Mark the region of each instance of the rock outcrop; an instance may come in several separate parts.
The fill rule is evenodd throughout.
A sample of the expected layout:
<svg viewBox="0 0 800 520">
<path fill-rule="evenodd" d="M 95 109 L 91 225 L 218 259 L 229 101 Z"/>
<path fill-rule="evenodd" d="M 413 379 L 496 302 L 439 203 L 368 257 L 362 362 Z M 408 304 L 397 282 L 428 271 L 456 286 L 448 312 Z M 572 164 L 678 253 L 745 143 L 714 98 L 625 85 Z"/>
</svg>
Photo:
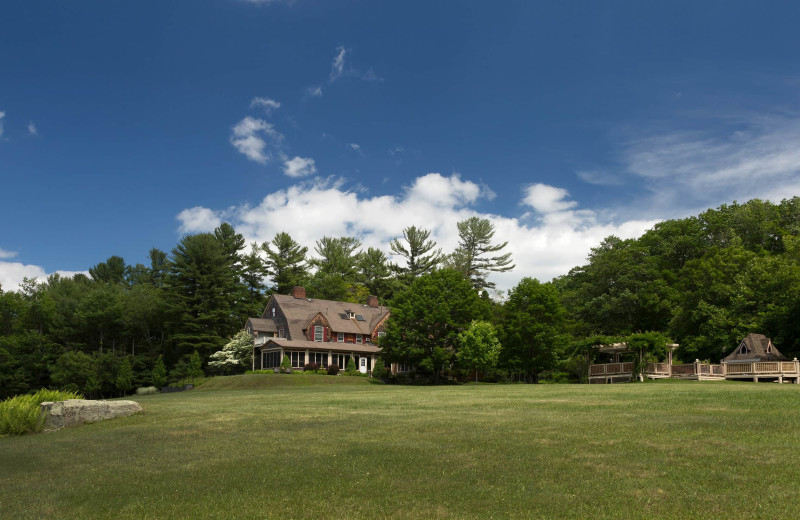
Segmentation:
<svg viewBox="0 0 800 520">
<path fill-rule="evenodd" d="M 49 430 L 95 422 L 131 415 L 139 412 L 143 409 L 139 404 L 133 401 L 107 401 L 71 399 L 57 402 L 43 402 L 40 407 L 45 415 L 44 429 Z"/>
</svg>

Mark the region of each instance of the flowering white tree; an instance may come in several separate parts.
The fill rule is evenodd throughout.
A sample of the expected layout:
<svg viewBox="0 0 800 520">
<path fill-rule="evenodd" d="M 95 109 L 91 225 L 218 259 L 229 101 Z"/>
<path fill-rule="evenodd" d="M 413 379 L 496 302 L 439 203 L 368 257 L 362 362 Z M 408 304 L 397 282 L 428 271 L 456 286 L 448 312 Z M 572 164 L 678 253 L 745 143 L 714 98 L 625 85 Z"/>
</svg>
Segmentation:
<svg viewBox="0 0 800 520">
<path fill-rule="evenodd" d="M 237 369 L 250 367 L 253 353 L 253 337 L 246 331 L 244 330 L 239 332 L 219 351 L 211 355 L 207 366 L 227 372 L 233 371 Z"/>
</svg>

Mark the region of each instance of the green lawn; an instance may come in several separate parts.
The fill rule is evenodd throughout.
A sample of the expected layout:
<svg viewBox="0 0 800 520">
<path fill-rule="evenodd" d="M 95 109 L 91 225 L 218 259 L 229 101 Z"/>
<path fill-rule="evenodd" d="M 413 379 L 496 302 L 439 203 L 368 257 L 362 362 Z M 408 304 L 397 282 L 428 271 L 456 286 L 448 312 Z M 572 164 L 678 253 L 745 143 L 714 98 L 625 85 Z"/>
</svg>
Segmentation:
<svg viewBox="0 0 800 520">
<path fill-rule="evenodd" d="M 0 439 L 0 518 L 429 518 L 797 518 L 800 499 L 800 385 L 711 382 L 659 383 L 616 385 L 475 385 L 436 387 L 379 386 L 357 377 L 255 375 L 212 379 L 192 392 L 136 397 L 146 410 L 139 415 L 57 432 Z"/>
</svg>

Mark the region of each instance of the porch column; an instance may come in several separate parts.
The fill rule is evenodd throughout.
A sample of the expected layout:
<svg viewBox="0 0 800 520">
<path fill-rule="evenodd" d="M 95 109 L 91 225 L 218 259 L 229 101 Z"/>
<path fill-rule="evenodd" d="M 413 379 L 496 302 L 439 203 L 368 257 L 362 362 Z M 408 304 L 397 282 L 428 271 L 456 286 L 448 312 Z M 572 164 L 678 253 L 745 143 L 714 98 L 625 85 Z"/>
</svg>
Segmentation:
<svg viewBox="0 0 800 520">
<path fill-rule="evenodd" d="M 328 363 L 327 361 L 328 366 L 331 366 L 332 362 L 332 351 L 328 351 Z"/>
<path fill-rule="evenodd" d="M 306 349 L 305 352 L 305 359 L 304 364 L 308 364 L 310 362 L 309 355 L 309 349 Z"/>
<path fill-rule="evenodd" d="M 668 373 L 667 371 L 668 378 L 671 378 L 672 376 L 673 353 L 673 350 L 670 346 L 668 349 Z"/>
</svg>

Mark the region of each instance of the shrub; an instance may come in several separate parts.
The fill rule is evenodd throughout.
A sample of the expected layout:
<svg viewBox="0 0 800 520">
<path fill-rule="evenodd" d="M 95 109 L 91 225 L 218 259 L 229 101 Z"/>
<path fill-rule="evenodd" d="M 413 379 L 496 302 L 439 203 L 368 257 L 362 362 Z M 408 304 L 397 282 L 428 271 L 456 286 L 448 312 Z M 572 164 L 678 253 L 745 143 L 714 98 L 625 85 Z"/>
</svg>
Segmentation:
<svg viewBox="0 0 800 520">
<path fill-rule="evenodd" d="M 354 359 L 350 358 L 347 363 L 345 371 L 348 375 L 353 374 L 357 372 L 357 370 Z"/>
<path fill-rule="evenodd" d="M 386 378 L 389 372 L 386 368 L 382 360 L 378 359 L 375 364 L 372 371 L 372 377 L 378 379 L 382 380 Z"/>
<path fill-rule="evenodd" d="M 337 364 L 333 364 L 328 366 L 327 370 L 327 374 L 330 375 L 338 375 L 338 374 L 340 370 L 339 366 Z"/>
<path fill-rule="evenodd" d="M 283 373 L 291 373 L 291 361 L 288 355 L 285 355 L 280 365 L 280 372 Z"/>
<path fill-rule="evenodd" d="M 136 393 L 138 395 L 151 395 L 159 393 L 159 390 L 154 386 L 150 386 L 148 387 L 143 387 L 137 388 Z"/>
<path fill-rule="evenodd" d="M 304 371 L 306 372 L 313 373 L 319 370 L 321 366 L 317 363 L 308 363 L 304 365 Z"/>
<path fill-rule="evenodd" d="M 0 435 L 16 435 L 40 431 L 43 425 L 44 416 L 41 412 L 40 406 L 42 402 L 53 401 L 61 401 L 69 399 L 80 399 L 84 397 L 77 393 L 42 389 L 32 395 L 19 395 L 0 402 Z"/>
</svg>

